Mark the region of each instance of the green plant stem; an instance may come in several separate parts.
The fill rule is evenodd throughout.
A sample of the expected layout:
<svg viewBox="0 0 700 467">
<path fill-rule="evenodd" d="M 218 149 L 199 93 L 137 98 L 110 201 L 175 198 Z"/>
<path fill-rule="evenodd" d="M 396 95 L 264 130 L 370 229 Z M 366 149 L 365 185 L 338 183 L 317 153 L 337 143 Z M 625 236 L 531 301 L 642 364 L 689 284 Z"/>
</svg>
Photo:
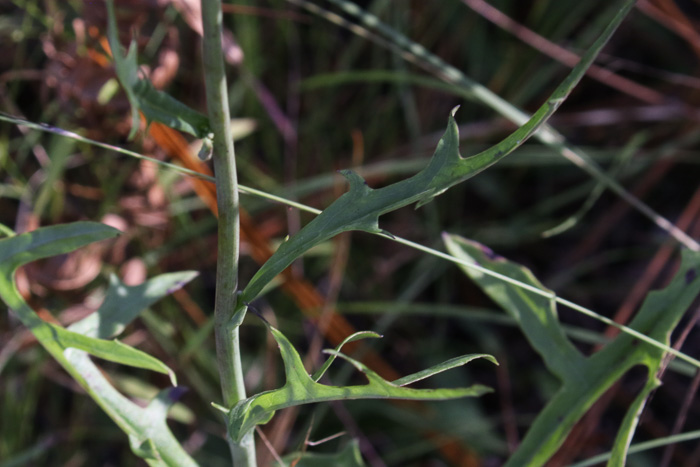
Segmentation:
<svg viewBox="0 0 700 467">
<path fill-rule="evenodd" d="M 240 354 L 239 325 L 232 321 L 236 303 L 240 232 L 239 225 L 239 204 L 235 157 L 230 122 L 227 88 L 221 43 L 222 31 L 221 0 L 202 0 L 203 42 L 203 57 L 208 113 L 213 134 L 213 151 L 219 220 L 218 229 L 218 251 L 215 302 L 215 329 L 217 357 L 224 404 L 229 409 L 246 397 Z M 227 438 L 236 467 L 252 467 L 256 465 L 254 440 L 252 430 L 238 444 L 229 435 Z"/>
</svg>

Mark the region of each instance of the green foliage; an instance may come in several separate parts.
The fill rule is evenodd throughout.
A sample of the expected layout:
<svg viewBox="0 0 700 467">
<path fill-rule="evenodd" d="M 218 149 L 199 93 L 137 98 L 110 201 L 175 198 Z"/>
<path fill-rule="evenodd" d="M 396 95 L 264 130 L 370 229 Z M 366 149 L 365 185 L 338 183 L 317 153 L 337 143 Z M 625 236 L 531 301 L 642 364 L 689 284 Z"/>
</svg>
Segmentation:
<svg viewBox="0 0 700 467">
<path fill-rule="evenodd" d="M 195 277 L 193 272 L 162 275 L 131 288 L 112 275 L 103 305 L 96 313 L 65 329 L 41 320 L 18 295 L 14 282 L 15 269 L 29 261 L 71 251 L 89 243 L 118 235 L 116 230 L 91 222 L 46 228 L 0 240 L 0 297 L 48 350 L 128 436 L 132 451 L 152 465 L 195 465 L 166 426 L 166 414 L 182 389 L 173 387 L 160 392 L 144 409 L 118 393 L 88 355 L 127 365 L 168 374 L 175 386 L 175 374 L 161 361 L 114 339 L 143 309 Z M 350 189 L 282 246 L 241 292 L 232 322 L 223 324 L 235 327 L 242 322 L 248 303 L 258 297 L 274 277 L 311 248 L 343 232 L 354 230 L 392 236 L 379 228 L 379 217 L 407 205 L 423 206 L 437 196 L 500 161 L 534 135 L 566 151 L 561 138 L 549 129 L 537 134 L 570 93 L 635 2 L 625 3 L 575 68 L 529 120 L 514 112 L 523 125 L 495 146 L 466 159 L 459 153 L 459 136 L 453 110 L 445 132 L 427 166 L 411 178 L 379 189 L 371 189 L 360 175 L 348 170 L 340 172 L 349 181 Z M 543 358 L 548 369 L 561 380 L 562 386 L 537 419 L 509 465 L 542 465 L 556 451 L 574 424 L 609 386 L 635 365 L 646 365 L 649 375 L 646 385 L 632 404 L 622 424 L 611 457 L 611 466 L 623 463 L 641 411 L 650 392 L 658 386 L 663 350 L 648 344 L 641 344 L 630 335 L 621 335 L 592 357 L 585 357 L 573 346 L 558 319 L 553 298 L 539 295 L 466 267 L 464 271 L 507 311 Z M 256 426 L 267 423 L 278 409 L 324 401 L 366 399 L 442 400 L 483 395 L 491 390 L 481 385 L 454 389 L 411 389 L 404 386 L 481 358 L 497 363 L 489 354 L 472 354 L 458 357 L 394 381 L 386 381 L 363 364 L 339 352 L 349 342 L 382 336 L 369 331 L 352 334 L 333 350 L 326 350 L 329 359 L 310 377 L 297 351 L 279 329 L 267 326 L 280 348 L 286 379 L 283 387 L 254 395 L 224 409 L 230 440 L 236 443 L 250 435 Z M 205 159 L 212 151 L 209 119 L 154 87 L 139 75 L 135 40 L 124 56 L 118 37 L 113 1 L 108 0 L 108 37 L 118 77 L 132 107 L 132 138 L 139 125 L 139 110 L 149 122 L 157 121 L 205 140 L 200 156 Z M 697 272 L 700 255 L 686 252 L 680 272 L 667 289 L 650 295 L 630 327 L 668 346 L 670 333 L 700 288 Z M 545 290 L 529 270 L 494 255 L 486 248 L 455 236 L 444 237 L 453 257 L 475 262 L 523 284 Z M 357 442 L 351 441 L 339 454 L 292 454 L 285 458 L 295 465 L 363 465 Z M 422 58 L 435 67 L 443 66 L 439 60 L 348 2 L 332 1 L 350 14 L 372 23 L 399 47 L 421 51 Z M 348 362 L 369 379 L 367 385 L 331 386 L 319 382 L 337 357 Z M 484 88 L 459 81 L 450 90 L 486 103 Z M 407 78 L 405 73 L 375 74 L 362 72 L 362 78 L 419 82 L 445 89 L 429 80 Z M 25 123 L 30 126 L 78 139 L 77 135 L 56 128 Z M 192 342 L 202 343 L 207 336 L 205 327 Z M 613 179 L 602 173 L 606 186 L 619 187 Z M 48 180 L 57 179 L 63 168 L 57 165 Z M 43 202 L 51 191 L 47 183 L 39 200 Z M 492 99 L 490 103 L 502 110 L 508 106 Z M 21 120 L 0 115 L 0 119 L 16 123 Z M 456 76 L 453 69 L 444 68 L 445 75 Z M 0 224 L 2 231 L 10 236 L 11 231 Z"/>
<path fill-rule="evenodd" d="M 366 376 L 369 381 L 368 385 L 346 386 L 330 386 L 318 383 L 306 372 L 300 355 L 286 337 L 278 330 L 268 324 L 269 329 L 279 346 L 284 365 L 286 381 L 285 385 L 278 389 L 257 394 L 240 402 L 227 414 L 229 433 L 237 442 L 257 425 L 267 423 L 278 409 L 311 403 L 338 400 L 371 399 L 441 400 L 465 397 L 478 397 L 492 390 L 479 384 L 466 388 L 444 389 L 410 389 L 403 386 L 455 367 L 463 365 L 475 359 L 484 358 L 496 364 L 494 357 L 483 354 L 464 356 L 393 382 L 387 381 L 360 362 L 334 350 L 326 350 L 326 354 L 346 360 Z M 353 341 L 368 336 L 363 333 L 357 333 Z"/>
<path fill-rule="evenodd" d="M 304 8 L 311 12 L 367 38 L 376 44 L 390 50 L 438 77 L 443 81 L 457 86 L 460 90 L 456 93 L 470 100 L 486 106 L 517 125 L 525 125 L 529 119 L 528 114 L 495 93 L 487 87 L 466 75 L 463 71 L 445 62 L 438 56 L 381 21 L 378 17 L 362 9 L 352 2 L 345 0 L 328 0 L 351 16 L 369 31 L 363 30 L 353 23 L 339 20 L 335 14 L 325 10 L 306 0 L 286 0 Z M 618 195 L 653 222 L 666 231 L 680 243 L 692 250 L 700 251 L 700 244 L 660 215 L 629 192 L 616 180 L 601 169 L 589 156 L 586 152 L 567 143 L 563 135 L 551 127 L 546 126 L 534 135 L 540 142 L 556 151 L 563 157 L 582 169 L 607 188 Z M 615 16 L 614 22 L 626 16 L 635 5 L 635 0 L 626 0 L 618 5 L 612 5 L 609 9 Z M 608 11 L 604 11 L 593 23 L 600 21 L 607 22 Z M 482 47 L 478 40 L 469 40 L 478 47 Z M 376 74 L 373 78 L 382 78 Z"/>
<path fill-rule="evenodd" d="M 312 247 L 345 231 L 358 230 L 373 233 L 381 233 L 378 223 L 379 216 L 414 203 L 419 207 L 427 203 L 451 187 L 472 177 L 509 155 L 542 127 L 565 100 L 593 62 L 595 58 L 625 17 L 631 6 L 629 2 L 610 22 L 600 36 L 591 46 L 566 78 L 527 122 L 498 144 L 474 156 L 462 158 L 459 153 L 459 136 L 454 114 L 449 117 L 447 129 L 439 143 L 430 162 L 422 171 L 410 178 L 376 190 L 369 187 L 360 176 L 349 170 L 341 171 L 342 175 L 348 179 L 350 189 L 295 235 L 280 246 L 276 253 L 267 261 L 251 280 L 242 292 L 238 314 L 234 319 L 240 322 L 245 309 L 244 305 L 257 297 L 264 287 L 296 259 Z"/>
<path fill-rule="evenodd" d="M 158 276 L 158 280 L 150 280 L 135 286 L 128 286 L 124 284 L 114 275 L 110 275 L 109 284 L 103 304 L 100 308 L 100 312 L 92 314 L 73 324 L 68 328 L 72 331 L 86 336 L 104 339 L 110 338 L 120 334 L 128 324 L 139 315 L 141 311 L 164 296 L 180 288 L 196 276 L 197 272 L 185 272 L 183 273 L 171 273 Z"/>
<path fill-rule="evenodd" d="M 148 79 L 139 78 L 136 43 L 133 39 L 126 54 L 122 57 L 122 49 L 118 36 L 113 0 L 107 0 L 108 24 L 107 34 L 117 75 L 131 105 L 132 121 L 132 126 L 129 139 L 135 135 L 140 125 L 139 110 L 143 113 L 148 122 L 157 121 L 176 129 L 200 138 L 206 139 L 208 148 L 211 132 L 208 118 L 166 93 L 156 90 Z"/>
<path fill-rule="evenodd" d="M 118 341 L 107 341 L 72 331 L 42 320 L 28 307 L 14 285 L 14 275 L 17 268 L 32 261 L 65 253 L 85 244 L 117 235 L 119 231 L 100 224 L 77 223 L 50 227 L 0 240 L 0 296 L 5 303 L 16 312 L 19 318 L 46 347 L 57 353 L 69 348 L 78 349 L 100 358 L 122 364 L 169 374 L 174 385 L 176 385 L 174 373 L 163 363 L 148 355 Z"/>
<path fill-rule="evenodd" d="M 517 322 L 533 347 L 542 357 L 549 370 L 559 378 L 563 385 L 537 417 L 519 448 L 509 460 L 507 466 L 543 465 L 563 442 L 573 426 L 606 390 L 634 366 L 643 365 L 648 369 L 647 382 L 629 408 L 619 430 L 608 466 L 623 465 L 642 409 L 649 395 L 660 383 L 657 377 L 662 365 L 664 353 L 661 349 L 639 341 L 627 334 L 621 334 L 601 350 L 589 357 L 584 357 L 567 338 L 558 320 L 554 301 L 525 289 L 505 282 L 468 267 L 461 266 L 465 273 L 470 277 Z M 682 264 L 671 283 L 664 289 L 650 293 L 629 327 L 668 345 L 671 333 L 687 309 L 700 292 L 700 253 L 684 250 Z M 539 289 L 545 289 L 529 270 L 495 254 L 487 247 L 454 235 L 445 235 L 444 239 L 448 250 L 454 256 Z"/>
<path fill-rule="evenodd" d="M 163 275 L 152 279 L 138 287 L 127 287 L 112 277 L 104 304 L 93 314 L 74 324 L 69 330 L 44 321 L 36 315 L 18 292 L 14 280 L 16 269 L 29 262 L 69 252 L 93 242 L 115 237 L 120 231 L 102 224 L 90 222 L 78 222 L 69 224 L 46 227 L 0 240 L 0 298 L 32 332 L 42 345 L 90 395 L 129 437 L 133 451 L 152 465 L 193 465 L 192 461 L 172 435 L 166 424 L 167 409 L 177 400 L 183 389 L 177 387 L 164 390 L 143 409 L 119 393 L 90 359 L 89 355 L 122 364 L 169 374 L 174 386 L 176 376 L 166 365 L 150 355 L 115 340 L 104 340 L 121 332 L 142 310 L 195 277 L 197 273 L 187 272 Z"/>
</svg>

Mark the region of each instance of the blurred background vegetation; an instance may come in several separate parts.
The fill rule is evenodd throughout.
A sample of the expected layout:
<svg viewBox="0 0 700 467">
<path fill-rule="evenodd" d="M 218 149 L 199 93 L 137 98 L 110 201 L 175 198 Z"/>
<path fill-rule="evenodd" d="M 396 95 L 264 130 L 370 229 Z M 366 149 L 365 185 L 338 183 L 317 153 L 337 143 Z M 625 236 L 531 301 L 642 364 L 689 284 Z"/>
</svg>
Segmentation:
<svg viewBox="0 0 700 467">
<path fill-rule="evenodd" d="M 434 378 L 422 387 L 488 384 L 496 391 L 482 398 L 413 405 L 369 401 L 326 404 L 285 411 L 262 430 L 280 454 L 305 449 L 331 453 L 357 437 L 369 465 L 500 465 L 558 385 L 517 329 L 452 265 L 383 239 L 355 232 L 339 236 L 292 266 L 292 286 L 275 289 L 253 306 L 318 362 L 320 345 L 328 347 L 310 313 L 334 309 L 356 328 L 378 330 L 385 338 L 372 345 L 386 366 L 404 375 L 458 355 L 475 352 L 494 353 L 501 367 L 479 362 Z M 289 2 L 270 0 L 225 2 L 224 15 L 232 117 L 236 118 L 237 148 L 241 183 L 322 209 L 346 189 L 336 170 L 354 167 L 376 188 L 406 177 L 422 169 L 444 130 L 450 109 L 458 105 L 462 156 L 471 155 L 504 137 L 515 127 L 484 105 L 471 101 L 390 51 Z M 176 172 L 60 136 L 0 122 L 0 222 L 20 233 L 44 225 L 82 220 L 104 221 L 126 232 L 117 241 L 23 269 L 17 284 L 39 314 L 67 325 L 96 309 L 111 272 L 132 285 L 158 273 L 190 269 L 201 271 L 199 279 L 146 312 L 129 330 L 126 341 L 158 357 L 175 369 L 189 392 L 173 412 L 172 428 L 203 466 L 229 465 L 221 420 L 209 402 L 220 401 L 212 329 L 217 224 L 204 191 Z M 441 250 L 440 232 L 447 231 L 483 242 L 504 256 L 524 264 L 561 296 L 624 322 L 649 290 L 663 286 L 677 266 L 677 247 L 666 234 L 610 192 L 590 199 L 598 183 L 551 150 L 532 141 L 501 163 L 416 211 L 411 206 L 382 217 L 382 229 Z M 697 158 L 700 37 L 700 4 L 691 0 L 641 0 L 596 63 L 628 82 L 615 88 L 608 79 L 585 78 L 551 123 L 643 201 L 695 237 L 700 237 L 700 169 Z M 12 0 L 0 3 L 0 111 L 73 131 L 93 139 L 182 164 L 182 154 L 197 154 L 183 142 L 145 128 L 129 143 L 129 103 L 117 87 L 106 44 L 106 11 L 103 1 Z M 454 0 L 437 2 L 373 0 L 356 3 L 525 111 L 537 108 L 569 70 L 547 55 L 583 51 L 597 34 L 612 2 L 600 0 Z M 125 436 L 65 374 L 4 309 L 0 315 L 0 465 L 136 465 Z M 144 71 L 156 87 L 205 112 L 197 0 L 116 0 L 122 44 L 135 37 Z M 244 194 L 245 222 L 241 278 L 244 285 L 257 268 L 261 245 L 273 246 L 311 219 L 308 214 Z M 645 376 L 632 373 L 609 393 L 598 417 L 585 418 L 552 465 L 562 465 L 609 450 L 618 422 Z M 679 417 L 687 418 L 683 430 L 700 429 L 699 403 L 682 404 L 694 374 L 684 369 L 669 372 L 645 411 L 636 442 L 671 435 Z M 254 316 L 246 321 L 243 335 L 249 393 L 283 385 L 277 347 Z M 168 382 L 160 375 L 104 365 L 120 391 L 143 401 Z M 630 465 L 700 465 L 700 446 L 687 443 L 630 457 Z M 606 329 L 565 308 L 559 316 L 578 332 L 580 347 L 590 353 Z M 558 235 L 542 235 L 580 212 L 576 223 Z M 330 377 L 339 384 L 357 377 L 341 365 Z M 682 350 L 697 357 L 700 349 L 695 329 Z M 261 463 L 273 461 L 269 450 L 259 441 Z M 320 445 L 305 445 L 341 432 L 346 434 Z M 306 286 L 320 302 L 300 296 Z M 336 11 L 327 1 L 315 4 Z"/>
</svg>

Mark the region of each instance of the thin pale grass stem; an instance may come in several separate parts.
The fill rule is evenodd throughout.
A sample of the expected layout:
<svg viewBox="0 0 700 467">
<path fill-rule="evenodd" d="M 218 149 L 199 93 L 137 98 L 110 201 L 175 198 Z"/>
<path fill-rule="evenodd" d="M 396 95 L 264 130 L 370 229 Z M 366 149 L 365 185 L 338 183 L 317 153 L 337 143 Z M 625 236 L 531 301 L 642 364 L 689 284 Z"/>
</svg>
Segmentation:
<svg viewBox="0 0 700 467">
<path fill-rule="evenodd" d="M 87 138 L 77 133 L 43 123 L 38 124 L 0 111 L 0 121 L 4 121 L 9 123 L 63 136 L 95 146 L 110 150 L 142 160 L 146 160 L 181 173 L 187 175 L 215 182 L 214 178 L 167 162 L 158 160 L 123 148 Z"/>
<path fill-rule="evenodd" d="M 342 432 L 339 432 L 324 438 L 316 441 L 312 441 L 308 440 L 306 442 L 307 445 L 312 446 L 316 446 L 320 445 L 347 434 L 345 431 L 340 431 Z"/>
<path fill-rule="evenodd" d="M 112 145 L 88 138 L 74 132 L 46 124 L 39 124 L 17 117 L 0 112 L 0 121 L 4 121 L 36 130 L 57 134 L 63 136 L 98 147 L 109 150 L 141 160 L 145 160 L 188 176 L 198 178 L 215 183 L 215 178 L 180 166 L 150 157 L 118 146 Z M 320 214 L 321 210 L 277 196 L 246 186 L 239 184 L 238 189 L 240 193 L 261 197 L 269 200 L 315 214 Z"/>
<path fill-rule="evenodd" d="M 656 448 L 672 444 L 700 439 L 700 430 L 683 433 L 678 435 L 670 436 L 636 444 L 631 446 L 628 451 L 628 455 L 637 453 Z M 586 467 L 600 464 L 610 459 L 612 452 L 608 452 L 571 465 L 568 467 Z"/>
<path fill-rule="evenodd" d="M 516 280 L 504 275 L 489 270 L 481 266 L 455 257 L 450 255 L 399 237 L 389 235 L 380 232 L 378 235 L 415 249 L 480 272 L 541 296 L 548 298 L 553 301 L 606 324 L 613 326 L 628 334 L 633 336 L 659 349 L 672 354 L 696 367 L 700 368 L 700 361 L 689 356 L 649 337 L 633 329 L 615 322 L 611 319 L 601 315 L 587 308 L 565 299 L 559 297 L 553 292 L 540 289 L 531 285 Z"/>
<path fill-rule="evenodd" d="M 676 435 L 680 433 L 691 410 L 691 407 L 700 387 L 700 370 L 698 370 L 687 390 L 673 427 L 671 431 L 672 435 Z M 670 467 L 675 449 L 675 444 L 669 444 L 664 451 L 659 467 Z"/>
</svg>

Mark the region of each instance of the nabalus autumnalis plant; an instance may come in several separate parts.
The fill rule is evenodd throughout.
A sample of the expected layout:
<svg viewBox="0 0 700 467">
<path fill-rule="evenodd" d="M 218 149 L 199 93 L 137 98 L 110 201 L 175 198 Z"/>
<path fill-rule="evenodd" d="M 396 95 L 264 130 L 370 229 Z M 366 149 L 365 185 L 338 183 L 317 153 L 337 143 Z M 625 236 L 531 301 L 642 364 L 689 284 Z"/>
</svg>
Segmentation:
<svg viewBox="0 0 700 467">
<path fill-rule="evenodd" d="M 312 247 L 346 231 L 357 230 L 394 238 L 379 227 L 379 216 L 414 203 L 419 208 L 453 186 L 464 181 L 506 157 L 540 129 L 564 101 L 634 4 L 627 0 L 577 66 L 528 121 L 500 143 L 479 154 L 465 158 L 460 156 L 455 111 L 448 117 L 448 127 L 428 165 L 413 177 L 375 190 L 353 171 L 340 171 L 349 183 L 349 190 L 282 245 L 241 291 L 237 291 L 239 242 L 238 188 L 221 47 L 221 6 L 219 1 L 202 1 L 204 60 L 208 116 L 199 113 L 155 88 L 139 74 L 135 42 L 125 55 L 118 40 L 112 0 L 108 0 L 108 36 L 118 78 L 132 106 L 133 134 L 138 126 L 139 112 L 149 121 L 157 121 L 202 139 L 214 160 L 219 211 L 219 242 L 215 312 L 218 365 L 223 395 L 221 402 L 211 401 L 224 415 L 229 446 L 236 466 L 255 466 L 254 428 L 269 421 L 278 409 L 311 403 L 364 398 L 385 399 L 436 400 L 479 396 L 491 390 L 482 385 L 447 389 L 410 389 L 407 385 L 480 358 L 497 363 L 491 355 L 474 354 L 458 357 L 394 381 L 385 380 L 362 363 L 340 352 L 345 344 L 362 339 L 382 337 L 370 331 L 354 333 L 334 349 L 326 350 L 327 360 L 312 376 L 307 373 L 298 352 L 281 331 L 264 322 L 280 349 L 287 381 L 282 387 L 247 397 L 243 383 L 239 336 L 249 305 L 278 274 Z M 196 277 L 190 272 L 161 275 L 137 287 L 128 287 L 112 277 L 105 302 L 96 313 L 66 329 L 40 320 L 17 292 L 13 277 L 18 267 L 30 261 L 74 250 L 84 245 L 118 235 L 118 231 L 102 224 L 83 222 L 45 228 L 0 240 L 0 297 L 54 357 L 129 437 L 133 452 L 152 465 L 197 465 L 168 429 L 165 419 L 168 408 L 180 394 L 173 371 L 156 359 L 114 339 L 145 307 Z M 552 371 L 563 380 L 562 393 L 539 418 L 532 432 L 510 462 L 514 465 L 542 465 L 563 441 L 571 425 L 630 364 L 648 364 L 651 380 L 625 420 L 613 458 L 615 463 L 624 458 L 636 421 L 634 415 L 656 383 L 653 374 L 664 351 L 668 350 L 668 334 L 678 320 L 677 312 L 667 319 L 663 328 L 638 327 L 651 336 L 637 353 L 629 349 L 632 337 L 625 335 L 598 355 L 631 355 L 612 371 L 600 373 L 600 356 L 588 365 L 562 336 L 552 305 L 557 299 L 521 268 L 466 240 L 445 236 L 448 249 L 474 280 L 508 311 L 513 313 Z M 115 390 L 88 355 L 127 365 L 169 374 L 174 387 L 163 391 L 146 407 L 137 406 Z M 367 377 L 367 385 L 331 386 L 318 382 L 337 357 L 348 362 Z M 673 309 L 677 311 L 698 293 L 697 255 L 686 259 L 685 272 L 670 286 L 679 298 Z M 541 299 L 514 300 L 524 284 Z M 570 387 L 580 388 L 579 405 L 571 403 Z M 553 430 L 553 423 L 565 416 L 568 424 Z M 582 365 L 580 373 L 565 370 L 576 362 Z M 520 284 L 505 284 L 499 274 L 515 279 Z M 357 450 L 348 450 L 346 459 L 356 459 Z M 554 349 L 542 343 L 548 335 Z M 581 385 L 581 377 L 593 384 Z"/>
</svg>

